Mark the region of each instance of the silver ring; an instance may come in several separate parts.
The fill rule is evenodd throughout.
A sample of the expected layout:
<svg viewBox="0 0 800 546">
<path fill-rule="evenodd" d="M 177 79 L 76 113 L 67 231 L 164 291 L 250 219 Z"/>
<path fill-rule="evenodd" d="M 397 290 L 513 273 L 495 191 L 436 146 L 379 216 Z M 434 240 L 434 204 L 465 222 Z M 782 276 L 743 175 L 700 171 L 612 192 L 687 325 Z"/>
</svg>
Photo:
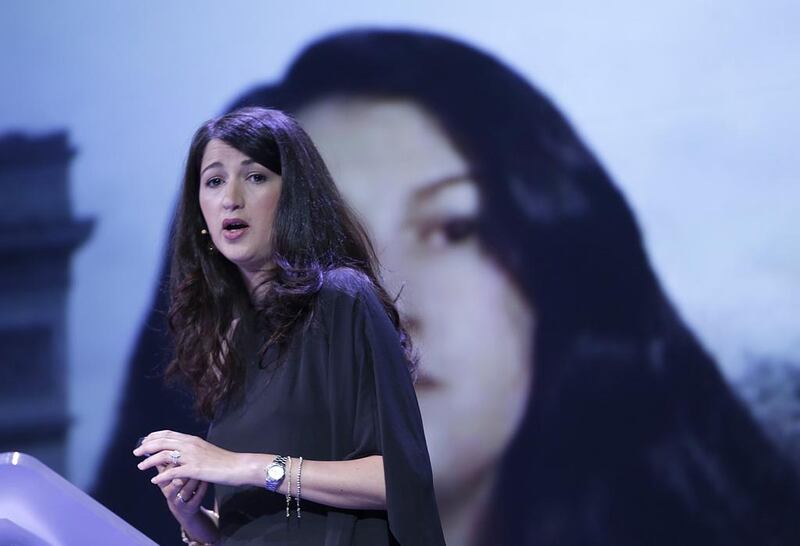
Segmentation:
<svg viewBox="0 0 800 546">
<path fill-rule="evenodd" d="M 172 450 L 169 455 L 171 459 L 173 465 L 178 466 L 180 457 L 181 457 L 181 452 L 178 450 Z"/>
<path fill-rule="evenodd" d="M 192 491 L 191 496 L 189 500 L 184 499 L 182 495 L 182 491 L 177 493 L 177 498 L 184 503 L 188 503 L 191 499 L 191 497 L 194 497 L 197 492 L 197 490 L 193 490 L 195 491 Z"/>
</svg>

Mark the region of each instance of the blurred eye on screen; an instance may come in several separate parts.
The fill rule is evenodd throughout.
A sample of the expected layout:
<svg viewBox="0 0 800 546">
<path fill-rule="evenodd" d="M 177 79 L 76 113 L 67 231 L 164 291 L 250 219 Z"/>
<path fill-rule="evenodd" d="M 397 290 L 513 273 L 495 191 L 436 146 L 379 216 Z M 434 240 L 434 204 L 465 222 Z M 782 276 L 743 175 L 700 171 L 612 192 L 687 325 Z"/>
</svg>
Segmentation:
<svg viewBox="0 0 800 546">
<path fill-rule="evenodd" d="M 473 216 L 451 216 L 443 218 L 429 220 L 424 222 L 419 233 L 421 241 L 430 247 L 437 248 L 456 245 L 470 238 L 475 234 L 476 228 L 476 218 Z"/>
</svg>

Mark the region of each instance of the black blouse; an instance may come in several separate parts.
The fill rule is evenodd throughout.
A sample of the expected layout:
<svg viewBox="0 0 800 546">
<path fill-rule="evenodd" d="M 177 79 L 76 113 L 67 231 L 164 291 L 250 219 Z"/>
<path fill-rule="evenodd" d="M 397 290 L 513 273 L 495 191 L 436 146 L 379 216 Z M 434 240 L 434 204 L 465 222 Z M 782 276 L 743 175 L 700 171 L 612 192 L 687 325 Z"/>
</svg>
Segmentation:
<svg viewBox="0 0 800 546">
<path fill-rule="evenodd" d="M 245 329 L 243 342 L 252 356 L 246 364 L 245 385 L 241 396 L 218 413 L 207 432 L 208 441 L 230 451 L 284 455 L 312 460 L 348 460 L 378 454 L 383 456 L 387 510 L 381 511 L 339 509 L 301 499 L 301 519 L 296 519 L 293 500 L 290 519 L 285 516 L 285 497 L 260 487 L 215 486 L 220 515 L 221 545 L 312 545 L 316 546 L 385 545 L 419 546 L 444 544 L 433 487 L 430 463 L 416 396 L 397 333 L 368 277 L 352 269 L 341 268 L 327 272 L 315 303 L 314 319 L 306 330 L 291 336 L 285 361 L 279 366 L 260 365 L 255 355 L 264 335 Z M 264 363 L 275 359 L 275 349 L 266 353 Z"/>
</svg>

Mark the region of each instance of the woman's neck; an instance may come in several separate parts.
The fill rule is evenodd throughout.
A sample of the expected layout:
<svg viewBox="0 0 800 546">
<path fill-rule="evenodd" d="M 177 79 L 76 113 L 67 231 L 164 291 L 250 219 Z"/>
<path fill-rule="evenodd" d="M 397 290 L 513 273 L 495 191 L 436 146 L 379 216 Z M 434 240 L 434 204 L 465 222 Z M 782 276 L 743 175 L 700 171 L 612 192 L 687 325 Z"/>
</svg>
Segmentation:
<svg viewBox="0 0 800 546">
<path fill-rule="evenodd" d="M 240 268 L 241 275 L 248 292 L 250 299 L 253 304 L 263 300 L 269 290 L 270 283 L 266 282 L 274 273 L 274 265 L 269 263 L 266 267 L 256 270 L 248 270 Z"/>
</svg>

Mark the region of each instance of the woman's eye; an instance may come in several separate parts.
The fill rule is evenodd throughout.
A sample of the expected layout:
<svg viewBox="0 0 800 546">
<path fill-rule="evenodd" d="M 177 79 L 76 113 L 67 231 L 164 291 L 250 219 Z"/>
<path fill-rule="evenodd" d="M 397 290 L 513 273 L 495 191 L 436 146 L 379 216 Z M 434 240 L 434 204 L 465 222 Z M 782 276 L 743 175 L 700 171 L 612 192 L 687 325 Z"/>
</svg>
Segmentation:
<svg viewBox="0 0 800 546">
<path fill-rule="evenodd" d="M 459 242 L 468 238 L 474 234 L 476 230 L 476 220 L 472 217 L 457 217 L 444 221 L 441 228 L 447 240 L 451 243 Z"/>
<path fill-rule="evenodd" d="M 450 217 L 440 221 L 433 221 L 426 226 L 423 230 L 422 235 L 424 239 L 435 245 L 444 244 L 456 244 L 469 238 L 476 232 L 476 218 L 467 216 Z"/>
<path fill-rule="evenodd" d="M 266 181 L 267 179 L 266 175 L 259 173 L 253 173 L 248 176 L 248 179 L 256 183 L 262 183 Z"/>
<path fill-rule="evenodd" d="M 211 177 L 213 178 L 209 178 L 206 182 L 206 186 L 211 187 L 216 187 L 222 183 L 222 179 L 219 177 Z"/>
</svg>

